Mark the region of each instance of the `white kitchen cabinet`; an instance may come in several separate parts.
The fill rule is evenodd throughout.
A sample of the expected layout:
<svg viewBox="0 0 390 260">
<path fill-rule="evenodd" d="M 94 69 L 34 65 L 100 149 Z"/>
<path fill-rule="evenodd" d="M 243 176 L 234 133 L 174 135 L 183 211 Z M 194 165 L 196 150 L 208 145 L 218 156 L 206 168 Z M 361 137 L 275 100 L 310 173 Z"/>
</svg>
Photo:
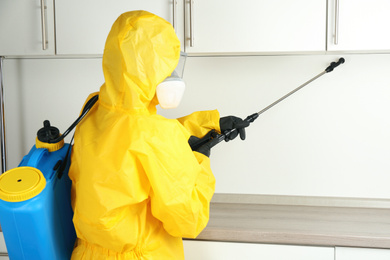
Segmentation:
<svg viewBox="0 0 390 260">
<path fill-rule="evenodd" d="M 43 0 L 43 5 L 41 0 L 31 0 L 27 1 L 21 0 L 1 0 L 0 3 L 0 55 L 8 56 L 53 55 L 55 51 L 54 18 L 53 0 Z M 42 45 L 46 42 L 46 46 Z"/>
<path fill-rule="evenodd" d="M 188 260 L 221 260 L 219 259 L 228 260 L 256 260 L 260 259 L 273 260 L 278 260 L 282 259 L 287 260 L 334 260 L 334 248 L 330 247 L 293 246 L 291 245 L 277 245 L 265 244 L 243 243 L 219 242 L 201 241 L 183 240 L 184 245 L 185 259 Z"/>
<path fill-rule="evenodd" d="M 175 26 L 179 38 L 188 53 L 245 53 L 325 51 L 326 39 L 326 0 L 305 0 L 291 1 L 279 0 L 273 1 L 259 0 L 231 1 L 215 0 L 211 1 L 199 0 L 188 1 L 184 0 L 177 0 Z M 173 0 L 165 1 L 152 0 L 136 1 L 129 1 L 123 0 L 112 2 L 101 0 L 96 1 L 88 0 L 77 1 L 73 0 L 57 0 L 56 5 L 56 26 L 57 54 L 64 55 L 83 55 L 87 54 L 102 55 L 105 41 L 112 24 L 121 13 L 132 10 L 146 10 L 156 14 L 173 23 Z M 193 39 L 194 46 L 190 46 Z"/>
<path fill-rule="evenodd" d="M 294 1 L 276 0 L 272 1 L 266 0 L 255 0 L 233 1 L 216 0 L 210 1 L 202 0 L 185 1 L 185 50 L 189 53 L 205 54 L 222 53 L 254 53 L 277 52 L 294 52 L 325 51 L 326 37 L 326 0 L 300 0 Z"/>
<path fill-rule="evenodd" d="M 3 236 L 3 232 L 0 232 L 0 253 L 4 253 L 7 252 L 7 251 L 4 238 Z"/>
<path fill-rule="evenodd" d="M 0 232 L 0 260 L 7 260 L 9 259 L 7 255 L 7 251 L 4 239 L 3 234 L 4 233 Z"/>
<path fill-rule="evenodd" d="M 378 249 L 360 248 L 338 247 L 336 247 L 335 256 L 335 260 L 389 260 L 390 258 L 390 249 Z"/>
<path fill-rule="evenodd" d="M 330 0 L 328 3 L 328 40 L 327 49 L 330 51 L 371 51 L 390 50 L 390 35 L 388 29 L 390 22 L 390 17 L 389 13 L 390 7 L 390 1 L 386 0 Z"/>
<path fill-rule="evenodd" d="M 133 10 L 145 10 L 160 16 L 168 21 L 172 23 L 173 19 L 173 1 L 169 0 L 165 1 L 155 0 L 131 1 L 125 0 L 108 1 L 107 0 L 57 0 L 55 8 L 56 10 L 56 28 L 57 54 L 62 55 L 102 55 L 106 39 L 112 25 L 119 15 L 125 12 Z M 180 37 L 179 30 L 183 31 L 183 18 L 180 18 L 178 12 L 175 18 L 180 20 L 175 22 L 178 35 Z M 178 0 L 176 8 L 177 12 L 183 8 L 182 1 Z"/>
</svg>

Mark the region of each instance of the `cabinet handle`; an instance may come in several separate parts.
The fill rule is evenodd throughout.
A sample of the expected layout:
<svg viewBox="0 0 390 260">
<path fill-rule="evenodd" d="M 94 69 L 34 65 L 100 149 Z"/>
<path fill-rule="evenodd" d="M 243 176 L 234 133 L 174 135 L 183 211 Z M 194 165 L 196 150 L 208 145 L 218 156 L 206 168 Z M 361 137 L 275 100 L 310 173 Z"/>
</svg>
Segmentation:
<svg viewBox="0 0 390 260">
<path fill-rule="evenodd" d="M 45 13 L 45 9 L 47 9 L 47 7 L 44 2 L 44 0 L 42 0 L 40 1 L 41 5 L 41 18 L 42 36 L 42 49 L 45 50 L 47 49 L 47 43 L 46 26 L 47 25 Z"/>
<path fill-rule="evenodd" d="M 173 0 L 173 27 L 175 30 L 176 32 L 177 25 L 176 27 L 177 19 L 177 0 Z"/>
<path fill-rule="evenodd" d="M 194 45 L 194 0 L 191 0 L 189 1 L 190 5 L 190 47 L 193 47 Z"/>
<path fill-rule="evenodd" d="M 334 36 L 334 44 L 337 45 L 338 43 L 339 26 L 339 0 L 335 0 L 335 26 L 334 31 L 335 35 Z"/>
<path fill-rule="evenodd" d="M 3 80 L 3 61 L 4 57 L 0 57 L 0 112 L 1 120 L 0 118 L 1 130 L 0 129 L 1 133 L 0 139 L 1 145 L 1 171 L 0 175 L 6 171 L 6 149 L 5 130 L 5 120 L 4 109 Z"/>
</svg>

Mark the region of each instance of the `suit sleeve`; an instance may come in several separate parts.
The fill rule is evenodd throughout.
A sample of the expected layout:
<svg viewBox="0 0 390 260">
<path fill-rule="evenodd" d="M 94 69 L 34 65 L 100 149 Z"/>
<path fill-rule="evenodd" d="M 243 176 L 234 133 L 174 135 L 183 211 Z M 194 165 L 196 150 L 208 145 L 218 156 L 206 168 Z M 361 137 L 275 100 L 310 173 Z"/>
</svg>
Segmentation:
<svg viewBox="0 0 390 260">
<path fill-rule="evenodd" d="M 152 214 L 163 223 L 164 229 L 173 236 L 182 237 L 195 238 L 207 225 L 209 218 L 210 201 L 215 191 L 215 179 L 211 170 L 209 158 L 201 154 L 192 151 L 187 142 L 190 134 L 176 121 L 172 126 L 164 126 L 164 133 L 159 139 L 155 139 L 149 151 L 145 170 L 151 185 L 151 190 L 150 194 Z"/>
<path fill-rule="evenodd" d="M 182 117 L 177 119 L 190 133 L 192 135 L 196 136 L 200 138 L 207 134 L 210 130 L 214 129 L 220 133 L 220 129 L 219 122 L 220 116 L 218 110 L 212 110 L 208 111 L 201 111 L 195 112 L 187 116 Z"/>
</svg>

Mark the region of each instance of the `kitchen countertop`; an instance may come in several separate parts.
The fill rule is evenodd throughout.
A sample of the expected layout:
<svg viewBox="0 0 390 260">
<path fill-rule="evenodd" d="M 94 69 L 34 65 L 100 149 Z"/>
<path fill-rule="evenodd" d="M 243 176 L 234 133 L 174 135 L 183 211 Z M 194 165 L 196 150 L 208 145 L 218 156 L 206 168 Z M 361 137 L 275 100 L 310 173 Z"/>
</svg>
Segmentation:
<svg viewBox="0 0 390 260">
<path fill-rule="evenodd" d="M 208 225 L 196 239 L 201 240 L 216 241 L 262 243 L 319 246 L 340 246 L 390 249 L 390 209 L 385 201 L 385 208 L 334 206 L 290 205 L 279 205 L 256 203 L 241 203 L 234 201 L 235 197 L 227 198 L 235 203 L 217 202 L 211 202 L 210 219 Z"/>
<path fill-rule="evenodd" d="M 374 248 L 390 248 L 390 209 L 386 208 L 331 207 L 327 206 L 308 206 L 278 205 L 234 203 L 211 203 L 210 219 L 207 226 L 197 238 L 199 240 L 241 242 L 323 246 L 340 246 Z"/>
</svg>

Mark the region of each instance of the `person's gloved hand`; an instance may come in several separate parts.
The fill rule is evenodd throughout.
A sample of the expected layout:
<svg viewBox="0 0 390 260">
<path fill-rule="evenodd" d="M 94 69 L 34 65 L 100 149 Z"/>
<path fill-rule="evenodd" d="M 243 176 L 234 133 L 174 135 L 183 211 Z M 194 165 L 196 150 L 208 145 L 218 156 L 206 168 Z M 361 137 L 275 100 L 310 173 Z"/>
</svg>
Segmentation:
<svg viewBox="0 0 390 260">
<path fill-rule="evenodd" d="M 205 145 L 203 145 L 196 150 L 198 152 L 203 154 L 208 157 L 210 157 L 211 149 L 206 143 Z"/>
<path fill-rule="evenodd" d="M 232 129 L 237 129 L 237 130 L 228 135 L 225 139 L 226 142 L 230 140 L 232 140 L 237 137 L 237 136 L 239 132 L 241 140 L 245 140 L 245 127 L 249 127 L 250 122 L 242 120 L 243 119 L 233 116 L 225 116 L 227 117 L 223 117 L 219 120 L 221 132 L 223 133 Z"/>
<path fill-rule="evenodd" d="M 210 157 L 211 149 L 213 147 L 218 143 L 219 143 L 219 140 L 217 138 L 213 138 L 215 139 L 212 139 L 208 142 L 199 147 L 196 151 L 205 155 L 208 157 Z"/>
<path fill-rule="evenodd" d="M 210 130 L 205 136 L 201 138 L 199 138 L 195 136 L 190 136 L 188 142 L 190 146 L 193 151 L 197 151 L 198 148 L 204 144 L 210 141 L 211 140 L 213 135 L 218 133 L 215 131 L 217 130 Z"/>
<path fill-rule="evenodd" d="M 212 147 L 216 145 L 219 141 L 217 138 L 211 138 L 210 136 L 213 132 L 214 131 L 210 131 L 205 137 L 207 138 L 202 138 L 202 139 L 195 136 L 191 136 L 188 141 L 188 142 L 191 147 L 193 151 L 196 151 L 205 155 L 208 157 L 210 156 L 210 151 Z M 202 140 L 205 140 L 205 142 L 202 142 Z"/>
</svg>

